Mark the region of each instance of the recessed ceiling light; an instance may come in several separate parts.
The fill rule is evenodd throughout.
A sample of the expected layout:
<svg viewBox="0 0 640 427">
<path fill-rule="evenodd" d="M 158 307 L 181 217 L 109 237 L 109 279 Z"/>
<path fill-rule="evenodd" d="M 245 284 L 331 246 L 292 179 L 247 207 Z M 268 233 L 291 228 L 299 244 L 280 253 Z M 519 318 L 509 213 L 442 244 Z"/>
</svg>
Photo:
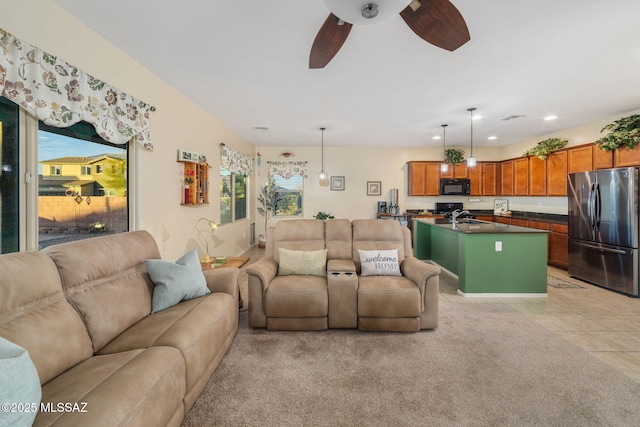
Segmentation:
<svg viewBox="0 0 640 427">
<path fill-rule="evenodd" d="M 497 138 L 497 136 L 490 136 L 486 139 L 491 140 L 496 140 Z"/>
<path fill-rule="evenodd" d="M 268 127 L 264 126 L 255 126 L 254 129 L 258 131 L 268 131 Z"/>
<path fill-rule="evenodd" d="M 473 118 L 474 122 L 475 120 L 479 120 L 482 119 L 482 116 L 474 116 Z"/>
<path fill-rule="evenodd" d="M 442 138 L 439 136 L 435 136 L 431 139 L 436 140 L 438 140 Z"/>
<path fill-rule="evenodd" d="M 545 119 L 543 120 L 547 121 L 554 120 L 558 118 L 556 115 L 549 115 L 543 118 Z"/>
</svg>

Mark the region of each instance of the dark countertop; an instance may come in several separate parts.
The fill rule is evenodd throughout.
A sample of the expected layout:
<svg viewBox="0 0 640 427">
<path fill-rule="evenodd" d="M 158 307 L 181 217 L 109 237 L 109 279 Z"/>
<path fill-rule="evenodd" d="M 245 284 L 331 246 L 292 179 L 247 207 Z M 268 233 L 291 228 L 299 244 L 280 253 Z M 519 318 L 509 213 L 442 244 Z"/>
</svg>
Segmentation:
<svg viewBox="0 0 640 427">
<path fill-rule="evenodd" d="M 448 219 L 434 218 L 417 218 L 413 221 L 421 222 L 433 226 L 466 234 L 521 234 L 544 233 L 548 233 L 550 231 L 531 228 L 477 220 L 461 220 L 455 224 L 450 223 Z"/>
<path fill-rule="evenodd" d="M 568 215 L 557 214 L 543 213 L 520 211 L 512 211 L 510 218 L 524 219 L 532 221 L 536 221 L 561 224 L 568 224 Z M 493 210 L 478 210 L 468 209 L 470 213 L 477 216 L 480 215 L 495 216 Z M 412 212 L 410 215 L 412 216 L 424 214 L 433 214 L 433 210 L 426 210 L 416 214 Z"/>
</svg>

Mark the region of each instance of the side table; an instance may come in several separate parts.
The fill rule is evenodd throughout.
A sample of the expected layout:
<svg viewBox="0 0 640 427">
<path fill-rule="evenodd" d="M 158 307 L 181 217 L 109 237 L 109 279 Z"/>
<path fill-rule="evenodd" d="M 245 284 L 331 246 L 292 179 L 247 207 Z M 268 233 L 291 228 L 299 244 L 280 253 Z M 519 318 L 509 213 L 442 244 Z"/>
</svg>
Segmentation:
<svg viewBox="0 0 640 427">
<path fill-rule="evenodd" d="M 240 268 L 246 264 L 250 259 L 249 257 L 226 257 L 226 263 L 222 264 L 205 263 L 201 263 L 201 268 L 204 270 L 214 268 L 222 268 L 235 267 Z M 243 300 L 240 291 L 238 292 L 239 298 L 239 308 L 243 308 Z"/>
</svg>

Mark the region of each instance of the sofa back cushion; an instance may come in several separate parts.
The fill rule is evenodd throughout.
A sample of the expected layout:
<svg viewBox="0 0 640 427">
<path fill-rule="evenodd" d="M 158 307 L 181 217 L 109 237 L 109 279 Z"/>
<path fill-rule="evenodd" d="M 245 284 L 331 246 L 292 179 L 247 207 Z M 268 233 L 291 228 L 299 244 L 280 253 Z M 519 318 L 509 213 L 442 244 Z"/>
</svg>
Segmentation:
<svg viewBox="0 0 640 427">
<path fill-rule="evenodd" d="M 353 259 L 356 265 L 356 269 L 359 273 L 361 269 L 359 250 L 371 251 L 372 250 L 383 250 L 398 249 L 398 263 L 401 264 L 405 257 L 412 254 L 406 254 L 405 233 L 402 227 L 398 221 L 388 220 L 364 219 L 357 219 L 352 221 L 353 237 Z"/>
<path fill-rule="evenodd" d="M 297 251 L 313 251 L 326 249 L 324 231 L 324 221 L 315 219 L 294 219 L 292 220 L 284 220 L 277 223 L 273 231 L 273 248 L 272 255 L 275 261 L 279 263 L 279 248 Z"/>
<path fill-rule="evenodd" d="M 132 325 L 151 313 L 153 286 L 145 267 L 145 259 L 161 259 L 155 239 L 147 231 L 135 231 L 81 240 L 49 247 L 45 250 L 57 265 L 67 297 L 82 316 L 92 341 L 94 351 L 98 352 L 103 346 Z"/>
<path fill-rule="evenodd" d="M 352 259 L 352 231 L 351 222 L 347 219 L 332 219 L 326 221 L 325 228 L 327 255 L 328 259 Z"/>
<path fill-rule="evenodd" d="M 40 252 L 23 252 L 0 255 L 0 336 L 27 350 L 37 370 L 41 385 L 45 383 L 59 374 L 93 355 L 92 345 L 86 329 L 78 313 L 65 298 L 60 278 L 56 266 L 48 256 Z"/>
</svg>

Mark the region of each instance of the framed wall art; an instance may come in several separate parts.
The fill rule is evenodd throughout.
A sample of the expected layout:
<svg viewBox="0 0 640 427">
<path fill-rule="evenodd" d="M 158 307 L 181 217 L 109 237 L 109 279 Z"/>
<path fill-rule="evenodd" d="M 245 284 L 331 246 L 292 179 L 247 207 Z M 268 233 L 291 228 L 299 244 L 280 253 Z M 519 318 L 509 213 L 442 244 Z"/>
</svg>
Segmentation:
<svg viewBox="0 0 640 427">
<path fill-rule="evenodd" d="M 344 191 L 345 189 L 345 177 L 343 176 L 331 176 L 330 181 L 330 189 L 333 191 Z"/>
<path fill-rule="evenodd" d="M 381 194 L 381 181 L 367 181 L 367 195 L 370 196 L 380 196 Z"/>
</svg>

